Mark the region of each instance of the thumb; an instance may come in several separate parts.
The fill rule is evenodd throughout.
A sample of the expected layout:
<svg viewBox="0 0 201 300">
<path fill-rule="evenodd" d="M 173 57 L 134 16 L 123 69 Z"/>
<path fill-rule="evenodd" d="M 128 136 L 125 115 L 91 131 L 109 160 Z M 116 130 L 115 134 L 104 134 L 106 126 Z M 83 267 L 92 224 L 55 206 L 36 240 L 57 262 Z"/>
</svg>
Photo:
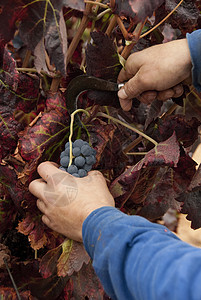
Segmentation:
<svg viewBox="0 0 201 300">
<path fill-rule="evenodd" d="M 119 90 L 118 95 L 120 102 L 127 100 L 129 100 L 138 96 L 144 92 L 144 91 L 151 90 L 149 79 L 147 81 L 146 78 L 147 78 L 146 74 L 141 74 L 143 73 L 139 72 L 134 76 L 129 80 L 129 81 L 125 83 L 124 87 Z"/>
</svg>

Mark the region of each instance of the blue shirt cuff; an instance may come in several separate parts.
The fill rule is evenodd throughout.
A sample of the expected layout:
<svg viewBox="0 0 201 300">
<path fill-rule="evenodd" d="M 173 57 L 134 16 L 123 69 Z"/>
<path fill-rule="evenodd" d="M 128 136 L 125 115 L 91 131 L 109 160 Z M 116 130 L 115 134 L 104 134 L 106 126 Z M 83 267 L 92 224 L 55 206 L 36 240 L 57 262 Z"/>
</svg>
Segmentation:
<svg viewBox="0 0 201 300">
<path fill-rule="evenodd" d="M 192 70 L 192 82 L 195 88 L 200 92 L 201 92 L 201 30 L 197 30 L 189 34 L 188 32 L 186 36 L 187 39 L 191 57 L 193 67 Z"/>
</svg>

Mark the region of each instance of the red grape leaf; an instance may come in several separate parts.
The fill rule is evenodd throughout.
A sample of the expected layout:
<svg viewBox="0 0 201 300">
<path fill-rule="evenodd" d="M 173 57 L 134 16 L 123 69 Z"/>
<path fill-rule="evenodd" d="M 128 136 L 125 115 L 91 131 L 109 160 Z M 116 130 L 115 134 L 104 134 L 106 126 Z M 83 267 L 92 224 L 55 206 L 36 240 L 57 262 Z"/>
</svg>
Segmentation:
<svg viewBox="0 0 201 300">
<path fill-rule="evenodd" d="M 117 77 L 122 67 L 119 61 L 118 53 L 113 41 L 105 34 L 101 32 L 92 32 L 91 34 L 94 44 L 87 44 L 86 55 L 86 69 L 87 75 L 89 75 L 101 78 L 112 81 L 117 81 Z M 89 99 L 94 101 L 100 105 L 105 106 L 103 105 L 113 106 L 119 108 L 119 101 L 116 93 L 112 92 L 94 91 L 88 91 L 87 95 Z"/>
<path fill-rule="evenodd" d="M 16 284 L 21 291 L 25 292 L 28 287 L 31 292 L 31 296 L 26 298 L 21 298 L 25 300 L 30 299 L 36 300 L 37 299 L 44 299 L 53 300 L 57 299 L 60 295 L 65 287 L 68 280 L 68 277 L 65 278 L 56 276 L 52 276 L 46 279 L 42 278 L 39 272 L 38 260 L 31 260 L 23 262 L 17 262 L 17 264 L 15 259 L 14 262 L 11 264 L 12 270 Z M 10 284 L 10 280 L 8 279 L 3 281 L 4 285 L 8 286 L 8 281 Z"/>
<path fill-rule="evenodd" d="M 96 275 L 91 263 L 87 264 L 84 264 L 82 268 L 79 272 L 75 273 L 71 276 L 66 286 L 64 299 L 90 299 L 103 300 L 104 291 L 97 276 Z"/>
<path fill-rule="evenodd" d="M 105 34 L 101 32 L 93 32 L 92 31 L 91 36 L 93 40 L 93 44 L 89 44 L 87 45 L 86 54 L 86 62 L 87 68 L 86 66 L 87 75 L 89 75 L 101 78 L 108 80 L 116 81 L 119 72 L 122 67 L 119 61 L 119 58 L 117 50 L 113 42 L 108 35 Z"/>
<path fill-rule="evenodd" d="M 7 299 L 18 300 L 19 298 L 17 296 L 14 288 L 10 287 L 8 287 L 0 286 L 0 299 L 5 300 L 3 299 Z M 35 300 L 33 296 L 32 296 L 30 291 L 21 291 L 23 292 L 19 292 L 20 297 L 22 297 L 19 299 L 24 300 L 28 300 L 27 299 L 31 300 Z"/>
<path fill-rule="evenodd" d="M 62 140 L 65 136 L 65 134 L 68 130 L 67 123 L 68 125 L 69 117 L 67 113 L 66 104 L 64 98 L 58 93 L 50 94 L 46 102 L 47 108 L 47 112 L 43 113 L 42 117 L 41 117 L 33 127 L 28 128 L 25 132 L 21 133 L 22 137 L 19 140 L 19 150 L 22 158 L 28 161 L 41 157 L 44 151 L 48 149 L 53 145 Z"/>
<path fill-rule="evenodd" d="M 32 2 L 25 0 L 10 0 L 8 1 L 0 0 L 1 9 L 0 32 L 0 37 L 4 44 L 8 42 L 13 38 L 16 28 L 17 20 L 19 24 L 19 35 L 25 44 L 36 56 L 36 66 L 38 71 L 43 68 L 44 70 L 48 71 L 45 59 L 45 48 L 50 56 L 50 61 L 52 65 L 55 65 L 56 69 L 60 71 L 64 76 L 66 73 L 67 37 L 66 32 L 66 28 L 63 16 L 63 7 L 66 6 L 78 9 L 79 10 L 84 10 L 84 1 L 52 0 L 51 2 L 47 1 L 32 1 Z"/>
<path fill-rule="evenodd" d="M 84 0 L 63 0 L 63 5 L 67 6 L 65 7 L 71 7 L 69 8 L 75 9 L 80 11 L 84 11 L 85 7 L 85 5 Z"/>
<path fill-rule="evenodd" d="M 14 114 L 17 106 L 25 111 L 30 109 L 31 104 L 35 103 L 38 97 L 39 89 L 39 82 L 38 77 L 34 79 L 26 75 L 18 73 L 15 68 L 16 66 L 15 62 L 9 53 L 5 50 L 4 55 L 3 68 L 0 77 L 1 90 L 0 93 L 0 159 L 4 157 L 15 149 L 17 144 L 19 131 L 22 130 L 22 125 L 15 120 Z"/>
<path fill-rule="evenodd" d="M 172 167 L 176 167 L 179 160 L 180 152 L 178 142 L 177 143 L 175 132 L 169 139 L 165 141 L 160 143 L 147 153 L 144 158 L 139 161 L 135 166 L 129 167 L 126 171 L 113 181 L 110 187 L 110 190 L 116 201 L 118 206 L 122 207 L 131 196 L 134 203 L 139 203 L 143 202 L 152 188 L 159 167 L 169 166 Z M 146 179 L 149 178 L 149 180 Z"/>
<path fill-rule="evenodd" d="M 178 115 L 171 115 L 166 117 L 164 121 L 163 120 L 160 124 L 160 121 L 158 126 L 159 132 L 162 138 L 162 140 L 165 140 L 169 138 L 172 134 L 175 131 L 177 138 L 178 141 L 182 143 L 182 144 L 185 148 L 190 146 L 197 140 L 198 136 L 198 127 L 200 126 L 201 122 L 199 121 L 194 117 L 190 120 L 185 120 L 185 116 L 177 114 Z"/>
<path fill-rule="evenodd" d="M 197 229 L 201 227 L 201 182 L 201 165 L 200 165 L 191 182 L 188 188 L 187 192 L 181 194 L 177 199 L 177 201 L 179 201 L 183 203 L 181 212 L 185 214 L 187 214 L 187 220 L 191 221 L 191 226 L 193 229 Z"/>
<path fill-rule="evenodd" d="M 33 216 L 29 215 L 27 217 L 20 222 L 19 223 L 17 228 L 19 232 L 25 235 L 29 235 L 28 236 L 31 246 L 34 250 L 38 250 L 46 245 L 48 241 L 47 242 L 47 237 L 44 230 L 45 225 L 42 222 L 40 218 L 39 219 L 34 221 L 33 218 Z"/>
<path fill-rule="evenodd" d="M 70 276 L 75 272 L 79 272 L 82 267 L 84 263 L 87 264 L 89 263 L 90 259 L 84 248 L 83 244 L 70 240 L 66 240 L 62 245 L 62 253 L 58 260 L 57 268 L 57 272 L 58 276 L 60 276 L 65 277 L 66 275 Z"/>
<path fill-rule="evenodd" d="M 201 93 L 200 93 L 195 90 L 195 92 L 193 94 L 191 93 L 186 97 L 185 102 L 185 115 L 187 119 L 189 119 L 193 117 L 196 117 L 200 122 L 201 120 Z"/>
<path fill-rule="evenodd" d="M 173 172 L 170 168 L 168 171 L 164 169 L 163 169 L 158 172 L 157 176 L 157 180 L 156 180 L 153 188 L 146 198 L 142 208 L 140 208 L 137 212 L 137 214 L 151 220 L 157 219 L 165 214 L 169 208 L 173 208 L 179 211 L 180 209 L 181 204 L 175 200 L 178 195 L 174 189 L 173 186 Z"/>
<path fill-rule="evenodd" d="M 192 32 L 196 25 L 200 14 L 199 10 L 196 6 L 196 0 L 188 1 L 190 0 L 184 0 L 181 4 L 176 10 L 167 20 L 167 22 L 171 24 L 173 28 L 178 29 L 180 29 L 183 35 L 184 38 L 187 32 Z M 157 10 L 156 11 L 156 18 L 155 23 L 157 24 L 158 23 L 165 17 L 177 6 L 178 2 L 179 1 L 173 0 L 166 0 L 162 6 Z"/>
<path fill-rule="evenodd" d="M 99 163 L 104 150 L 108 142 L 112 140 L 116 128 L 115 127 L 113 124 L 108 124 L 103 121 L 99 119 L 95 119 L 89 124 L 93 125 L 89 127 L 88 130 L 90 134 L 90 140 L 94 149 L 97 151 L 96 158 L 97 161 L 94 167 L 95 168 Z"/>
<path fill-rule="evenodd" d="M 120 15 L 118 16 L 123 16 L 132 18 L 135 23 L 142 22 L 147 18 L 145 17 L 151 17 L 153 13 L 164 1 L 165 0 L 128 0 L 130 1 L 122 0 L 116 0 L 115 2 L 115 6 L 114 13 Z"/>
<path fill-rule="evenodd" d="M 0 197 L 0 233 L 4 233 L 6 230 L 10 229 L 15 218 L 16 212 L 15 208 L 11 199 L 9 198 L 7 199 L 4 195 L 1 199 Z M 1 183 L 0 185 L 1 187 Z"/>
<path fill-rule="evenodd" d="M 83 244 L 67 239 L 64 242 L 56 248 L 49 251 L 44 255 L 40 263 L 40 271 L 43 277 L 43 278 L 47 278 L 51 276 L 56 274 L 63 277 L 70 276 L 75 272 L 79 272 L 82 267 L 84 263 L 88 264 L 90 259 L 83 246 Z"/>
</svg>

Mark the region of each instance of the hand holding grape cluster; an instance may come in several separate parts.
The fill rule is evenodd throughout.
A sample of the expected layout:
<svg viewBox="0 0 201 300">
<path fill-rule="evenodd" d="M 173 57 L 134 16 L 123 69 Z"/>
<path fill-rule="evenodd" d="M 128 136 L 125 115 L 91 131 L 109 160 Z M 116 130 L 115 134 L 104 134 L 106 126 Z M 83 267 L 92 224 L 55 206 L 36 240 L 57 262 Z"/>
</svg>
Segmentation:
<svg viewBox="0 0 201 300">
<path fill-rule="evenodd" d="M 65 150 L 61 153 L 60 158 L 60 165 L 61 165 L 60 169 L 63 170 L 76 177 L 83 177 L 87 176 L 87 174 L 92 168 L 92 167 L 96 162 L 96 150 L 90 147 L 89 143 L 80 139 L 75 140 L 77 141 L 72 142 L 72 150 L 73 158 L 72 163 L 69 167 L 70 157 L 70 144 L 68 141 L 65 145 Z"/>
</svg>

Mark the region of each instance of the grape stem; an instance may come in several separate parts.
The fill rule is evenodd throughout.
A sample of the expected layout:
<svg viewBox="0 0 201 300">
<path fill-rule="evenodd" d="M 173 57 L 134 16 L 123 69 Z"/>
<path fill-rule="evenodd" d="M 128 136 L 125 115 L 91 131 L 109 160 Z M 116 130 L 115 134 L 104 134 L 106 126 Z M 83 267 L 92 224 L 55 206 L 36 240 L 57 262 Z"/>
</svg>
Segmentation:
<svg viewBox="0 0 201 300">
<path fill-rule="evenodd" d="M 83 109 L 78 109 L 76 110 L 72 113 L 71 114 L 70 130 L 69 140 L 70 150 L 70 154 L 69 165 L 68 165 L 69 167 L 72 163 L 73 156 L 72 151 L 72 142 L 73 130 L 74 118 L 77 113 L 81 112 L 85 113 L 89 118 L 90 116 L 89 112 Z"/>
<path fill-rule="evenodd" d="M 121 124 L 122 126 L 126 127 L 131 130 L 135 132 L 141 136 L 145 138 L 151 142 L 156 146 L 159 144 L 153 139 L 135 127 L 131 125 L 125 123 L 113 117 L 101 112 L 98 112 L 97 115 L 98 116 L 106 118 L 111 120 L 115 123 Z"/>
</svg>

